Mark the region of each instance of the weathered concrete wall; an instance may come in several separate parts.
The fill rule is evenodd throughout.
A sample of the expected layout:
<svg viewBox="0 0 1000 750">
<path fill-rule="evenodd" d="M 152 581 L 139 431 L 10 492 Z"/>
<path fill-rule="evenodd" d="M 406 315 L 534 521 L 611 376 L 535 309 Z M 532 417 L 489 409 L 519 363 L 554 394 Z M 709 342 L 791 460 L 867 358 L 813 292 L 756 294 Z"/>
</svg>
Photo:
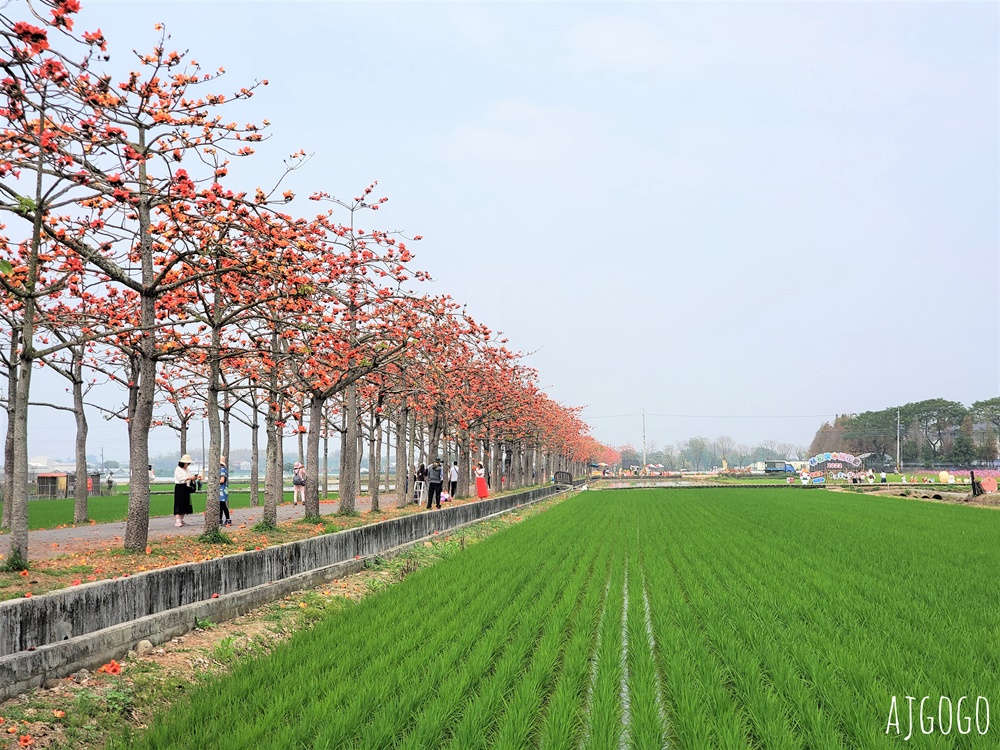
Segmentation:
<svg viewBox="0 0 1000 750">
<path fill-rule="evenodd" d="M 365 557 L 395 553 L 428 536 L 474 522 L 557 493 L 564 488 L 549 486 L 486 501 L 450 507 L 436 512 L 415 514 L 381 523 L 200 563 L 193 563 L 140 573 L 129 577 L 91 583 L 25 599 L 0 602 L 0 700 L 52 678 L 120 656 L 144 638 L 159 643 L 193 628 L 197 619 L 225 620 L 292 592 L 359 570 Z"/>
</svg>

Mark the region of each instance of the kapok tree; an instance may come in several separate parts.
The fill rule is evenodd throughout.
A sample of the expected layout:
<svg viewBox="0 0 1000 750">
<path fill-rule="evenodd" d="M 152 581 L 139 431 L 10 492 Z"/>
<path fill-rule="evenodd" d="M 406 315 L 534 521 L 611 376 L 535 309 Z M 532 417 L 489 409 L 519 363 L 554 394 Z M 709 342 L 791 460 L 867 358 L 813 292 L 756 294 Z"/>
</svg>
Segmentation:
<svg viewBox="0 0 1000 750">
<path fill-rule="evenodd" d="M 175 324 L 167 297 L 195 280 L 177 273 L 194 249 L 172 243 L 169 238 L 180 218 L 220 200 L 216 187 L 226 171 L 204 166 L 204 158 L 221 152 L 244 157 L 253 151 L 246 143 L 262 139 L 259 126 L 224 122 L 215 111 L 230 101 L 250 98 L 255 87 L 242 89 L 228 99 L 220 94 L 197 95 L 201 87 L 217 80 L 220 74 L 202 74 L 196 63 L 165 47 L 169 37 L 163 35 L 151 54 L 138 56 L 140 69 L 115 86 L 109 76 L 89 73 L 79 77 L 74 94 L 88 111 L 62 128 L 71 130 L 77 148 L 59 153 L 69 162 L 60 168 L 92 192 L 91 199 L 76 202 L 74 213 L 62 218 L 67 227 L 62 233 L 45 227 L 44 231 L 106 276 L 110 283 L 137 295 L 139 338 L 131 352 L 138 370 L 129 384 L 130 497 L 124 544 L 129 549 L 144 550 L 148 536 L 148 432 L 153 420 L 157 363 L 162 353 L 158 348 L 158 329 Z"/>
<path fill-rule="evenodd" d="M 84 34 L 76 61 L 50 49 L 50 36 L 59 34 L 71 39 L 72 16 L 79 7 L 75 0 L 55 0 L 40 5 L 51 9 L 49 18 L 37 13 L 34 6 L 25 2 L 28 17 L 19 21 L 0 14 L 0 119 L 3 128 L 0 139 L 0 210 L 19 225 L 18 238 L 7 235 L 0 240 L 0 262 L 7 273 L 0 274 L 10 321 L 18 328 L 10 332 L 11 356 L 8 362 L 10 460 L 7 464 L 9 494 L 5 498 L 10 508 L 11 544 L 11 565 L 26 565 L 28 552 L 27 489 L 27 417 L 32 367 L 43 354 L 36 345 L 37 308 L 40 300 L 61 290 L 80 269 L 80 259 L 61 250 L 59 236 L 67 230 L 54 213 L 69 200 L 72 185 L 63 170 L 73 161 L 66 156 L 66 145 L 72 138 L 65 123 L 76 116 L 80 109 L 74 85 L 90 61 L 90 48 L 104 46 L 100 34 Z"/>
<path fill-rule="evenodd" d="M 203 362 L 207 381 L 205 401 L 209 433 L 205 534 L 215 534 L 219 513 L 219 470 L 222 447 L 220 396 L 223 390 L 223 369 L 227 360 L 246 357 L 249 341 L 239 333 L 238 322 L 255 314 L 258 310 L 286 295 L 284 282 L 312 284 L 311 278 L 294 279 L 305 259 L 305 253 L 298 250 L 298 244 L 305 244 L 294 230 L 294 224 L 275 220 L 260 206 L 243 201 L 244 196 L 217 189 L 218 202 L 201 205 L 203 215 L 196 221 L 190 216 L 184 223 L 185 231 L 174 238 L 177 243 L 192 243 L 200 249 L 184 262 L 184 272 L 198 281 L 187 288 L 189 297 L 185 304 L 186 318 L 204 328 L 207 340 L 195 359 Z M 275 246 L 285 249 L 280 255 L 274 252 Z M 262 287 L 270 288 L 270 293 L 262 293 Z"/>
<path fill-rule="evenodd" d="M 403 290 L 402 285 L 409 280 L 425 278 L 422 273 L 410 271 L 407 266 L 412 257 L 404 242 L 394 233 L 359 228 L 356 221 L 363 212 L 377 210 L 387 199 L 372 199 L 373 183 L 358 197 L 347 202 L 321 192 L 312 198 L 333 203 L 346 213 L 346 222 L 337 222 L 330 213 L 321 219 L 322 235 L 313 242 L 317 263 L 312 281 L 316 285 L 311 307 L 294 323 L 294 337 L 289 344 L 289 368 L 299 390 L 308 396 L 309 422 L 306 462 L 306 515 L 319 515 L 318 458 L 326 401 L 336 394 L 344 393 L 346 430 L 342 447 L 343 466 L 354 467 L 357 461 L 357 382 L 370 373 L 387 366 L 403 354 L 420 322 L 420 301 Z M 353 468 L 340 475 L 339 497 L 342 511 L 354 511 L 357 488 Z"/>
</svg>

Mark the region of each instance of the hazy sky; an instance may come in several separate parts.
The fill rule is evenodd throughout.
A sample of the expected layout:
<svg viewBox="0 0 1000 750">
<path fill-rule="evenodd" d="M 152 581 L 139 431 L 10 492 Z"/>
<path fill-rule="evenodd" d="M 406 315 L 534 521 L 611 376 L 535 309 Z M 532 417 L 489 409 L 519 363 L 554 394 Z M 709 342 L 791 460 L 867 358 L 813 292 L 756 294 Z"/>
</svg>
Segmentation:
<svg viewBox="0 0 1000 750">
<path fill-rule="evenodd" d="M 373 179 L 391 200 L 376 217 L 381 226 L 423 235 L 415 266 L 432 272 L 435 292 L 448 293 L 529 355 L 550 395 L 566 404 L 583 406 L 598 439 L 614 445 L 642 440 L 638 415 L 645 408 L 647 417 L 647 438 L 662 444 L 696 434 L 808 444 L 824 415 L 869 410 L 934 397 L 970 402 L 1000 395 L 1000 43 L 1000 7 L 995 3 L 781 3 L 485 3 L 85 2 L 78 27 L 103 29 L 117 69 L 129 68 L 129 50 L 152 47 L 158 21 L 206 68 L 226 66 L 221 90 L 235 90 L 261 77 L 271 84 L 233 115 L 241 121 L 271 120 L 273 139 L 240 172 L 248 189 L 279 174 L 283 155 L 302 148 L 315 156 L 292 180 L 303 195 L 316 189 L 351 198 Z M 71 455 L 72 421 L 40 411 L 32 420 L 31 454 Z M 127 456 L 124 426 L 94 424 L 92 449 Z M 38 397 L 62 398 L 62 385 L 39 377 Z M 153 452 L 175 445 L 167 430 L 156 430 Z M 100 399 L 120 403 L 123 395 L 108 390 Z M 2 12 L 17 16 L 24 8 L 16 2 Z M 316 205 L 302 200 L 300 212 L 310 216 Z"/>
</svg>

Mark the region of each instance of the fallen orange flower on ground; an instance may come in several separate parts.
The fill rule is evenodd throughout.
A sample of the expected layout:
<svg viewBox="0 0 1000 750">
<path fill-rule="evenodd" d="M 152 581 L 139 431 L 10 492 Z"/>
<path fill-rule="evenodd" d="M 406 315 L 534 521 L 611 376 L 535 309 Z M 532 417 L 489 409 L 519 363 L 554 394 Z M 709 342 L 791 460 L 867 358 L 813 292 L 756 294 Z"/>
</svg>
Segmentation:
<svg viewBox="0 0 1000 750">
<path fill-rule="evenodd" d="M 58 709 L 54 709 L 53 711 L 53 715 L 57 718 L 61 718 L 65 717 L 66 713 L 65 711 Z"/>
<path fill-rule="evenodd" d="M 97 669 L 97 673 L 105 673 L 113 675 L 117 675 L 121 673 L 121 665 L 116 660 L 112 660 L 107 664 L 103 665 Z"/>
<path fill-rule="evenodd" d="M 29 747 L 34 744 L 33 738 L 29 735 L 22 735 L 19 739 L 19 747 Z"/>
</svg>

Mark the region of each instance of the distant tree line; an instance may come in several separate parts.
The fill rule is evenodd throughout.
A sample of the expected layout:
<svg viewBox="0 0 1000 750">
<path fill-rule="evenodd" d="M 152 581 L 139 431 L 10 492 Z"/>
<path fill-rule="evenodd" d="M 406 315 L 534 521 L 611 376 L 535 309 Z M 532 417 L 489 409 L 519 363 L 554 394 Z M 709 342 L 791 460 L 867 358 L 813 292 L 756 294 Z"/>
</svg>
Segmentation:
<svg viewBox="0 0 1000 750">
<path fill-rule="evenodd" d="M 846 450 L 855 454 L 870 453 L 895 457 L 897 444 L 897 419 L 901 458 L 905 465 L 931 465 L 943 462 L 957 466 L 992 465 L 998 458 L 998 436 L 1000 432 L 1000 397 L 974 402 L 969 408 L 958 402 L 938 398 L 872 411 L 837 416 L 832 423 L 824 423 L 817 431 L 809 450 L 809 454 Z"/>
<path fill-rule="evenodd" d="M 699 436 L 677 441 L 660 447 L 656 441 L 648 442 L 646 452 L 646 464 L 662 465 L 665 470 L 705 470 L 726 465 L 731 468 L 744 467 L 759 461 L 785 459 L 805 459 L 806 447 L 769 440 L 753 445 L 737 443 L 732 437 L 724 435 L 713 439 Z M 642 465 L 642 451 L 628 444 L 619 447 L 623 466 Z"/>
</svg>

